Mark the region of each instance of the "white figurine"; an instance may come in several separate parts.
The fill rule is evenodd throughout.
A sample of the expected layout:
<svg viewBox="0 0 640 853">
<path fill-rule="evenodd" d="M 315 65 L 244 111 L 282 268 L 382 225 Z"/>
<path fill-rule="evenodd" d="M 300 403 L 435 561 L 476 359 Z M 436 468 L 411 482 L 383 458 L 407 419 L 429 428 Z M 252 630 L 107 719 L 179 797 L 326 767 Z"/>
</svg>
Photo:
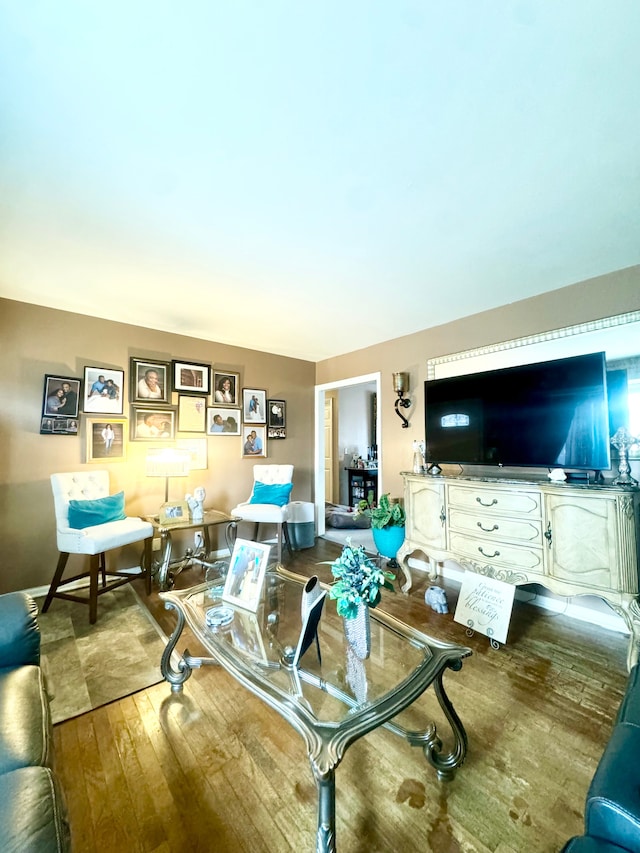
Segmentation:
<svg viewBox="0 0 640 853">
<path fill-rule="evenodd" d="M 206 493 L 203 487 L 197 487 L 194 491 L 193 495 L 189 494 L 185 494 L 185 500 L 188 504 L 191 515 L 193 521 L 202 521 L 204 517 L 204 502 L 206 495 Z"/>
</svg>

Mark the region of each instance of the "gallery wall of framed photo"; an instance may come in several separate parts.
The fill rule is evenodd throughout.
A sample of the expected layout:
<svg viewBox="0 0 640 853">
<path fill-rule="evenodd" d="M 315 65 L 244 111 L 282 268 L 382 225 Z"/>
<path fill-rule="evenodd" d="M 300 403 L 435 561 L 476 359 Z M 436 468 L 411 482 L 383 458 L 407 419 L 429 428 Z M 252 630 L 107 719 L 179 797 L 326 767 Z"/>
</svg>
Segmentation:
<svg viewBox="0 0 640 853">
<path fill-rule="evenodd" d="M 240 438 L 239 457 L 244 458 L 267 458 L 268 441 L 285 439 L 287 435 L 287 405 L 285 399 L 269 398 L 267 388 L 242 387 L 240 372 L 221 369 L 212 364 L 176 358 L 159 360 L 142 354 L 129 357 L 128 378 L 124 368 L 94 364 L 85 366 L 81 376 L 73 377 L 45 373 L 40 428 L 41 435 L 78 435 L 83 414 L 85 418 L 86 462 L 121 462 L 126 460 L 128 442 L 153 442 L 170 443 L 203 437 L 205 448 L 194 449 L 194 468 L 207 468 L 206 437 Z M 128 389 L 128 412 L 124 409 Z"/>
</svg>

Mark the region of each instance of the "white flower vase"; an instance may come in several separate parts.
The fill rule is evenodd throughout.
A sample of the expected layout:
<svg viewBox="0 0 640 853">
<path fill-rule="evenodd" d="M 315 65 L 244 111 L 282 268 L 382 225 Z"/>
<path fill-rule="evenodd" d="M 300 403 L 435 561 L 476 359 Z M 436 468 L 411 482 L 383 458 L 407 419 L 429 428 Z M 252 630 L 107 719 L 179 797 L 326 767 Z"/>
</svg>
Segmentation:
<svg viewBox="0 0 640 853">
<path fill-rule="evenodd" d="M 359 604 L 357 610 L 356 616 L 352 618 L 344 618 L 344 627 L 346 639 L 354 653 L 359 659 L 363 660 L 369 658 L 371 647 L 370 618 L 369 607 L 365 604 Z"/>
</svg>

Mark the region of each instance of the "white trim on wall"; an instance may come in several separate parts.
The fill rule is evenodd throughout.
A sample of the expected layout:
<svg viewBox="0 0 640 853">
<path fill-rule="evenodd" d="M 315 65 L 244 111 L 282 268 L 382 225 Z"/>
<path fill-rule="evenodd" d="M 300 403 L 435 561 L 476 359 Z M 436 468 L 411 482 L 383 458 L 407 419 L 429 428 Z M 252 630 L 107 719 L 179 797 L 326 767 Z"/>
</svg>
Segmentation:
<svg viewBox="0 0 640 853">
<path fill-rule="evenodd" d="M 319 537 L 325 533 L 325 494 L 324 471 L 324 414 L 325 392 L 360 384 L 375 382 L 378 401 L 377 412 L 376 431 L 378 450 L 378 493 L 382 495 L 382 455 L 381 450 L 382 442 L 380 397 L 381 389 L 381 373 L 378 372 L 327 383 L 315 386 L 315 447 L 314 451 L 315 465 L 315 486 L 314 490 L 315 498 L 316 532 Z"/>
</svg>

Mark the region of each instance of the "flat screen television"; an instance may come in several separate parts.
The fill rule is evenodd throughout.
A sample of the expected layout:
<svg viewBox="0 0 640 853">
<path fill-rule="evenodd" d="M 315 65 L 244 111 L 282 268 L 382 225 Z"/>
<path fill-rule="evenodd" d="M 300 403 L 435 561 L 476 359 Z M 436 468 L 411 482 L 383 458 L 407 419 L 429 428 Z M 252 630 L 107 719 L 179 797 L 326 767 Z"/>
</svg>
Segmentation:
<svg viewBox="0 0 640 853">
<path fill-rule="evenodd" d="M 562 468 L 597 472 L 611 468 L 609 441 L 610 440 L 605 353 L 600 352 L 538 363 L 434 380 L 425 381 L 426 460 L 428 464 L 493 465 L 498 466 Z"/>
</svg>

